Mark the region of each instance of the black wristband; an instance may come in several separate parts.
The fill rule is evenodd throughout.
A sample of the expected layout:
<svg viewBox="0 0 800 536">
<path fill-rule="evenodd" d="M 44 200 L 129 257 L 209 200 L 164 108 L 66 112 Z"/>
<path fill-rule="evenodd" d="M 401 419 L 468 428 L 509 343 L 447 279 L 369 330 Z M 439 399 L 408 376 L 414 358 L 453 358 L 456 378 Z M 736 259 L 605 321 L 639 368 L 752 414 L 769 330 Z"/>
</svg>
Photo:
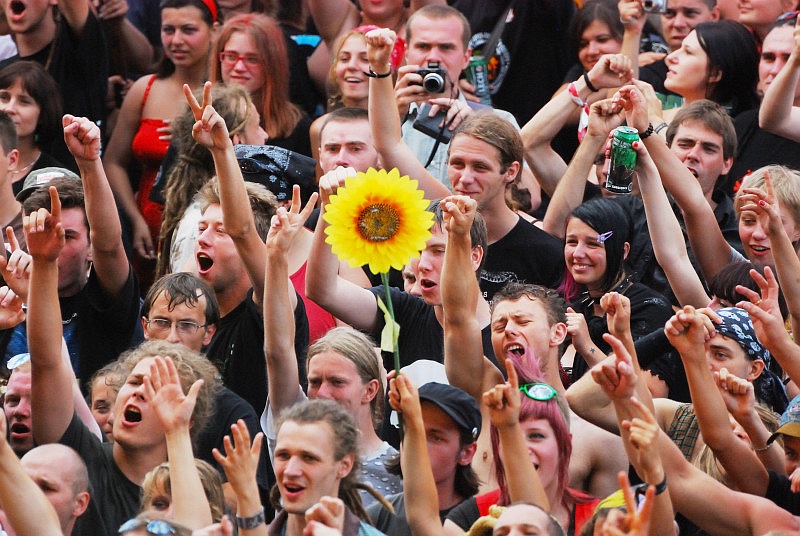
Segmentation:
<svg viewBox="0 0 800 536">
<path fill-rule="evenodd" d="M 652 124 L 653 123 L 649 123 L 647 129 L 643 132 L 639 132 L 639 134 L 640 140 L 644 140 L 650 136 L 654 133 L 654 128 Z"/>
<path fill-rule="evenodd" d="M 594 86 L 591 82 L 588 76 L 588 72 L 583 72 L 583 77 L 588 89 L 593 92 L 597 92 L 600 90 Z"/>
<path fill-rule="evenodd" d="M 653 487 L 655 487 L 655 495 L 659 495 L 665 492 L 667 488 L 667 478 L 665 473 L 663 481 Z"/>
<path fill-rule="evenodd" d="M 265 517 L 265 513 L 263 507 L 262 507 L 259 513 L 252 516 L 246 517 L 235 516 L 238 528 L 246 530 L 255 528 L 266 522 Z"/>
<path fill-rule="evenodd" d="M 391 67 L 390 69 L 389 67 L 389 71 L 385 73 L 381 74 L 375 73 L 371 67 L 370 67 L 368 71 L 369 72 L 367 72 L 362 73 L 371 78 L 384 78 L 389 77 L 392 73 Z"/>
</svg>

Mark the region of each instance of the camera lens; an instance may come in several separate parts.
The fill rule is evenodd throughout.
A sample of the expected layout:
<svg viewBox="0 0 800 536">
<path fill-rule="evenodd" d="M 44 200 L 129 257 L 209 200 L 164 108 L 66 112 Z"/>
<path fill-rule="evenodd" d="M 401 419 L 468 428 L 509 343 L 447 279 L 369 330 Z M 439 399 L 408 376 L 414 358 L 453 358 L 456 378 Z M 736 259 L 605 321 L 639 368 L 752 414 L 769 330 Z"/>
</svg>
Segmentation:
<svg viewBox="0 0 800 536">
<path fill-rule="evenodd" d="M 442 76 L 437 73 L 429 73 L 423 78 L 423 82 L 422 84 L 426 92 L 431 93 L 442 93 L 444 90 L 444 80 Z"/>
</svg>

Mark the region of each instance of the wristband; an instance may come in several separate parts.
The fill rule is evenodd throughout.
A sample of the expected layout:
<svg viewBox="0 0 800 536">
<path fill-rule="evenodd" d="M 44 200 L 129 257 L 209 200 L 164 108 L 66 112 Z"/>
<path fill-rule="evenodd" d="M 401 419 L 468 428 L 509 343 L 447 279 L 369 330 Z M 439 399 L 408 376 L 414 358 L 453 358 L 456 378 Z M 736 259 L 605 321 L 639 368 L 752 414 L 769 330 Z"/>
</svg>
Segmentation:
<svg viewBox="0 0 800 536">
<path fill-rule="evenodd" d="M 665 473 L 663 481 L 653 487 L 655 487 L 655 494 L 656 496 L 661 494 L 665 492 L 667 488 L 667 478 Z"/>
<path fill-rule="evenodd" d="M 368 72 L 364 72 L 363 74 L 371 78 L 384 78 L 389 77 L 392 73 L 391 66 L 388 71 L 388 72 L 381 74 L 377 73 L 376 74 L 370 66 Z"/>
<path fill-rule="evenodd" d="M 654 128 L 652 124 L 653 123 L 649 123 L 647 129 L 643 132 L 639 132 L 639 134 L 640 140 L 644 140 L 650 136 L 654 133 Z"/>
<path fill-rule="evenodd" d="M 239 529 L 247 530 L 255 528 L 265 523 L 265 513 L 262 505 L 260 512 L 252 516 L 246 517 L 235 516 L 237 525 Z"/>
<path fill-rule="evenodd" d="M 600 90 L 594 86 L 591 82 L 588 76 L 588 72 L 583 72 L 583 77 L 588 89 L 593 92 L 597 92 Z"/>
<path fill-rule="evenodd" d="M 662 123 L 655 127 L 654 130 L 655 133 L 658 134 L 663 130 L 667 128 L 669 123 L 663 122 Z"/>
</svg>

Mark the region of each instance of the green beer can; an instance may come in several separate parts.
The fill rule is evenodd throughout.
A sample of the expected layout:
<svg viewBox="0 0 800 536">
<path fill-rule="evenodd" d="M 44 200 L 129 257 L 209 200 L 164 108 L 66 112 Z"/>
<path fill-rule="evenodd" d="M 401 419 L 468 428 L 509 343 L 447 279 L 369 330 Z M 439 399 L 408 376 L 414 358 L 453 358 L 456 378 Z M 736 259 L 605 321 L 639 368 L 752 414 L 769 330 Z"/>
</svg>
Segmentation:
<svg viewBox="0 0 800 536">
<path fill-rule="evenodd" d="M 622 126 L 615 129 L 613 135 L 611 145 L 610 166 L 605 189 L 614 194 L 630 194 L 631 192 L 634 170 L 637 160 L 637 155 L 635 150 L 633 149 L 632 144 L 640 139 L 637 130 L 626 126 Z"/>
<path fill-rule="evenodd" d="M 471 56 L 466 72 L 467 79 L 475 88 L 475 94 L 480 100 L 481 104 L 492 105 L 490 90 L 488 71 L 488 64 L 486 59 L 480 54 L 475 54 Z"/>
</svg>

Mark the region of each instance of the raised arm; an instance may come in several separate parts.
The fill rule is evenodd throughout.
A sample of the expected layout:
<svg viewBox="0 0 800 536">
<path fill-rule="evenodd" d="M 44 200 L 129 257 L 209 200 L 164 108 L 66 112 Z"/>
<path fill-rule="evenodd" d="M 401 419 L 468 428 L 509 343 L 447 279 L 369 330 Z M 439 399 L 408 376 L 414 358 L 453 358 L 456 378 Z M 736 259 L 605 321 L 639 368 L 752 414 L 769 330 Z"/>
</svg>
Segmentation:
<svg viewBox="0 0 800 536">
<path fill-rule="evenodd" d="M 266 278 L 264 284 L 265 292 L 270 298 L 264 301 L 264 338 L 270 411 L 276 415 L 296 401 L 300 390 L 298 366 L 293 342 L 295 329 L 293 312 L 296 305 L 297 295 L 289 280 L 288 255 L 292 242 L 298 231 L 302 231 L 304 223 L 316 204 L 317 194 L 313 194 L 307 205 L 300 211 L 301 202 L 299 186 L 294 185 L 291 208 L 288 212 L 280 206 L 272 220 L 266 243 L 267 248 L 267 261 Z"/>
<path fill-rule="evenodd" d="M 419 395 L 416 388 L 403 373 L 390 380 L 389 401 L 393 409 L 402 414 L 404 425 L 404 435 L 401 448 L 401 464 L 403 472 L 403 489 L 407 521 L 413 534 L 440 535 L 444 533 L 438 510 L 439 500 L 428 451 L 425 426 L 422 417 Z"/>
<path fill-rule="evenodd" d="M 219 192 L 225 232 L 231 237 L 242 260 L 254 290 L 253 301 L 260 306 L 264 295 L 264 287 L 266 247 L 258 234 L 244 181 L 227 127 L 223 119 L 212 106 L 211 83 L 207 81 L 204 86 L 202 105 L 197 101 L 188 85 L 184 85 L 184 94 L 196 120 L 191 132 L 196 142 L 209 149 L 214 160 L 216 174 L 219 180 Z"/>
<path fill-rule="evenodd" d="M 704 277 L 708 280 L 729 263 L 731 249 L 724 237 L 718 223 L 697 179 L 669 148 L 660 136 L 650 135 L 643 141 L 660 174 L 664 187 L 672 194 L 682 211 L 692 250 L 700 264 Z M 636 111 L 630 114 L 628 125 L 643 133 L 651 120 L 644 112 L 647 108 L 647 102 L 641 90 L 635 86 L 627 86 L 621 89 L 615 97 L 621 102 L 627 112 Z"/>
<path fill-rule="evenodd" d="M 0 504 L 7 517 L 17 534 L 24 535 L 59 536 L 63 534 L 58 517 L 51 503 L 36 483 L 27 475 L 18 458 L 6 440 L 7 426 L 4 413 L 0 417 Z"/>
<path fill-rule="evenodd" d="M 323 216 L 331 195 L 335 194 L 338 188 L 344 185 L 346 178 L 357 175 L 353 168 L 339 167 L 320 178 L 320 212 L 307 262 L 306 295 L 336 317 L 357 329 L 373 334 L 377 328 L 379 312 L 375 296 L 370 291 L 338 276 L 339 262 L 333 253 L 330 245 L 325 242 L 325 230 L 328 225 Z"/>
<path fill-rule="evenodd" d="M 796 88 L 800 79 L 800 20 L 797 21 L 794 31 L 794 45 L 791 53 L 785 65 L 775 77 L 765 93 L 759 111 L 759 126 L 763 129 L 778 135 L 786 137 L 795 141 L 800 141 L 800 107 L 794 106 Z"/>
<path fill-rule="evenodd" d="M 262 433 L 257 434 L 252 443 L 245 421 L 240 420 L 231 426 L 231 434 L 224 438 L 225 456 L 215 448 L 212 452 L 216 461 L 222 466 L 228 480 L 237 497 L 237 517 L 256 517 L 260 511 L 263 515 L 263 508 L 260 502 L 258 486 L 255 477 L 261 451 L 261 445 L 264 437 Z M 267 536 L 266 524 L 262 523 L 252 529 L 239 529 L 239 533 L 243 536 Z"/>
<path fill-rule="evenodd" d="M 80 37 L 82 34 L 89 16 L 90 4 L 89 0 L 58 0 L 57 5 L 61 16 L 65 17 L 74 36 Z"/>
<path fill-rule="evenodd" d="M 503 381 L 499 370 L 483 356 L 481 330 L 476 313 L 480 290 L 477 278 L 468 275 L 474 273 L 470 229 L 477 211 L 477 202 L 465 196 L 450 196 L 441 201 L 445 227 L 448 232 L 440 281 L 444 315 L 443 323 L 445 343 L 444 358 L 445 369 L 449 383 L 462 389 L 479 401 L 484 391 Z"/>
<path fill-rule="evenodd" d="M 525 159 L 545 193 L 552 197 L 557 185 L 567 169 L 567 165 L 551 146 L 551 142 L 568 121 L 576 105 L 575 99 L 585 101 L 594 93 L 588 86 L 583 76 L 574 81 L 574 86 L 577 96 L 573 96 L 569 90 L 559 92 L 526 123 L 520 131 L 525 149 Z M 630 81 L 631 77 L 631 63 L 624 55 L 603 55 L 586 75 L 594 87 L 602 91 L 606 88 L 617 87 Z"/>
<path fill-rule="evenodd" d="M 690 261 L 680 225 L 671 207 L 657 169 L 644 144 L 637 143 L 638 160 L 637 165 L 639 187 L 645 210 L 650 236 L 656 258 L 666 275 L 671 288 L 681 305 L 691 305 L 698 308 L 704 307 L 709 303 L 709 298 L 702 283 Z"/>
<path fill-rule="evenodd" d="M 360 23 L 360 16 L 355 4 L 347 0 L 308 0 L 308 6 L 309 12 L 320 35 L 328 47 L 331 51 L 335 50 L 335 41 L 337 37 L 352 28 L 355 28 Z"/>
<path fill-rule="evenodd" d="M 623 117 L 619 106 L 610 99 L 606 99 L 594 103 L 590 108 L 589 122 L 586 135 L 574 155 L 556 188 L 544 218 L 544 230 L 557 237 L 563 239 L 565 232 L 567 219 L 571 211 L 583 202 L 584 189 L 587 177 L 597 154 L 602 151 L 608 137 L 609 132 L 622 124 Z"/>
<path fill-rule="evenodd" d="M 714 452 L 717 459 L 722 465 L 739 490 L 763 496 L 766 491 L 769 478 L 766 470 L 750 447 L 735 436 L 731 427 L 725 401 L 717 389 L 714 378 L 706 360 L 704 343 L 707 338 L 714 336 L 714 322 L 719 322 L 719 317 L 710 310 L 697 311 L 692 306 L 686 306 L 666 323 L 665 331 L 671 343 L 680 353 L 703 440 Z"/>
<path fill-rule="evenodd" d="M 194 529 L 205 527 L 213 522 L 211 511 L 199 474 L 195 465 L 190 432 L 192 414 L 203 380 L 197 380 L 191 387 L 188 393 L 184 394 L 177 369 L 172 359 L 156 356 L 150 367 L 149 375 L 144 376 L 145 392 L 166 435 L 167 452 L 169 467 L 174 520 Z"/>
<path fill-rule="evenodd" d="M 750 274 L 759 287 L 760 294 L 738 284 L 735 291 L 747 297 L 749 301 L 742 301 L 735 305 L 746 310 L 750 316 L 759 341 L 766 346 L 773 358 L 777 360 L 787 375 L 797 384 L 800 380 L 800 347 L 794 342 L 786 331 L 780 312 L 779 301 L 779 289 L 777 280 L 769 267 L 765 267 L 763 277 L 755 270 L 751 270 Z"/>
<path fill-rule="evenodd" d="M 389 169 L 397 167 L 402 175 L 407 175 L 419 181 L 420 188 L 424 190 L 427 199 L 436 199 L 449 195 L 450 191 L 427 171 L 411 150 L 402 139 L 400 120 L 391 77 L 369 78 L 369 119 L 374 141 L 384 168 Z M 391 52 L 397 35 L 389 29 L 377 29 L 366 33 L 367 53 L 371 68 L 375 73 L 382 74 L 388 72 Z"/>
<path fill-rule="evenodd" d="M 739 198 L 742 203 L 740 213 L 743 225 L 754 225 L 758 223 L 768 236 L 774 261 L 775 268 L 792 321 L 793 327 L 799 327 L 794 324 L 800 317 L 800 260 L 783 224 L 779 206 L 775 198 L 770 174 L 767 170 L 765 174 L 765 191 L 758 189 L 745 188 Z"/>
<path fill-rule="evenodd" d="M 101 135 L 99 127 L 86 118 L 65 115 L 62 119 L 66 144 L 75 159 L 79 169 L 84 189 L 86 217 L 89 223 L 92 252 L 93 267 L 101 287 L 109 296 L 116 297 L 124 287 L 131 269 L 125 251 L 121 235 L 121 226 L 118 214 L 114 208 L 114 197 L 100 158 L 101 142 Z"/>
<path fill-rule="evenodd" d="M 58 256 L 65 244 L 65 234 L 61 222 L 61 207 L 56 188 L 49 187 L 52 214 L 42 208 L 23 218 L 29 253 L 33 256 L 28 304 L 27 335 L 32 366 L 31 399 L 34 438 L 38 444 L 57 442 L 62 437 L 74 414 L 74 407 L 63 402 L 71 399 L 74 374 L 71 368 L 61 357 L 62 326 L 58 296 Z"/>
<path fill-rule="evenodd" d="M 535 504 L 549 512 L 551 506 L 534 464 L 526 463 L 529 458 L 528 449 L 520 423 L 520 412 L 521 398 L 518 377 L 511 359 L 506 359 L 505 364 L 508 375 L 508 381 L 497 385 L 484 393 L 482 398 L 484 406 L 488 408 L 491 422 L 497 429 L 501 448 L 501 459 L 505 467 L 505 473 L 508 484 L 509 496 L 512 502 L 524 501 Z"/>
</svg>

